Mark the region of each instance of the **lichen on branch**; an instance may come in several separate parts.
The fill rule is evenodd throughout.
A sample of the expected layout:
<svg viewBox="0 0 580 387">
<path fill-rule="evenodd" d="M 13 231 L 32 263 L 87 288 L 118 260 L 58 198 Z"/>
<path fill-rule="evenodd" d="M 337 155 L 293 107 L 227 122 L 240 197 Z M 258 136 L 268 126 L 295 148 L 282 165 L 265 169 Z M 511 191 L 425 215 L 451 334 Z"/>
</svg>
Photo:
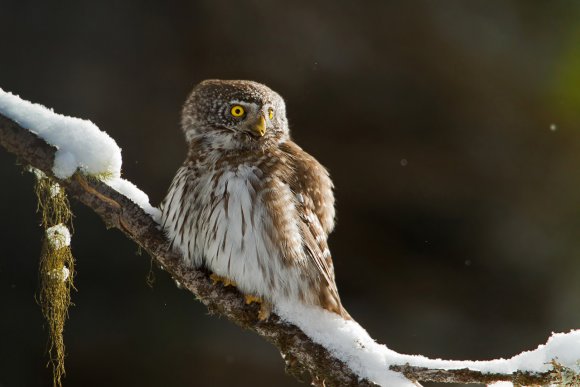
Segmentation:
<svg viewBox="0 0 580 387">
<path fill-rule="evenodd" d="M 65 374 L 65 348 L 63 334 L 65 322 L 68 317 L 68 310 L 71 305 L 71 291 L 74 287 L 75 265 L 70 246 L 72 223 L 72 214 L 66 192 L 59 184 L 39 170 L 32 169 L 37 179 L 35 189 L 38 200 L 38 211 L 41 215 L 41 225 L 45 231 L 43 240 L 39 266 L 39 289 L 37 299 L 47 324 L 49 336 L 48 341 L 48 352 L 49 360 L 48 365 L 52 366 L 54 387 L 62 387 L 62 378 Z"/>
</svg>

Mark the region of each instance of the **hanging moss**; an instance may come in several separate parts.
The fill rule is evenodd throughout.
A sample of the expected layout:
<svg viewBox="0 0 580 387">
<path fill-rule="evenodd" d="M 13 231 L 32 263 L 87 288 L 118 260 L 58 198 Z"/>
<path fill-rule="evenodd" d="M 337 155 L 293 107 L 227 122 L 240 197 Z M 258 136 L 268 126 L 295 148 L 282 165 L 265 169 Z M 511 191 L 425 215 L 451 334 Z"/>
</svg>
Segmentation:
<svg viewBox="0 0 580 387">
<path fill-rule="evenodd" d="M 150 261 L 150 265 L 148 273 L 146 277 L 146 283 L 148 287 L 153 288 L 154 285 L 156 281 L 156 276 L 155 276 L 153 259 L 151 256 Z M 139 248 L 139 252 L 141 249 L 142 248 Z"/>
<path fill-rule="evenodd" d="M 48 346 L 49 364 L 53 370 L 53 386 L 62 387 L 62 378 L 65 374 L 64 360 L 65 356 L 65 347 L 63 337 L 64 324 L 68 316 L 68 309 L 71 304 L 71 288 L 74 288 L 73 282 L 75 274 L 74 259 L 71 252 L 70 243 L 72 224 L 72 214 L 66 194 L 60 185 L 39 171 L 34 171 L 37 178 L 37 183 L 35 188 L 38 199 L 38 210 L 41 215 L 41 224 L 45 231 L 39 266 L 39 285 L 38 300 L 47 323 L 49 333 Z"/>
</svg>

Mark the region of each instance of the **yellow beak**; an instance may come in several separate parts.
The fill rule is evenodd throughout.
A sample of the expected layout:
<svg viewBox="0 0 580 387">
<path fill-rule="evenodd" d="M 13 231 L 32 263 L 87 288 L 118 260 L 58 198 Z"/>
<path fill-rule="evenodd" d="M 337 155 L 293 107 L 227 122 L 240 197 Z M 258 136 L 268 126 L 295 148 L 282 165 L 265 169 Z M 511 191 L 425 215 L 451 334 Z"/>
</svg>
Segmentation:
<svg viewBox="0 0 580 387">
<path fill-rule="evenodd" d="M 260 137 L 264 136 L 264 135 L 266 131 L 266 123 L 265 119 L 263 115 L 260 115 L 257 121 L 251 127 L 252 133 Z"/>
</svg>

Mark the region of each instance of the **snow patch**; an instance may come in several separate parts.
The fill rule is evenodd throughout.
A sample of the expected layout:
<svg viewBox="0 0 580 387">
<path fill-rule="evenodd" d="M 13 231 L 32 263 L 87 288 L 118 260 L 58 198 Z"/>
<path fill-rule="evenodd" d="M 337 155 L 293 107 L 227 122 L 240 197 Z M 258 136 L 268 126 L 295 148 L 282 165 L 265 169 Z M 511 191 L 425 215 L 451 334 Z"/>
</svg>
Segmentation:
<svg viewBox="0 0 580 387">
<path fill-rule="evenodd" d="M 142 191 L 131 182 L 125 179 L 119 178 L 115 178 L 107 181 L 106 182 L 109 186 L 130 199 L 136 204 L 140 207 L 148 214 L 159 224 L 161 216 L 161 211 L 157 208 L 152 206 L 149 201 L 148 195 Z"/>
<path fill-rule="evenodd" d="M 297 303 L 279 303 L 275 308 L 276 313 L 284 320 L 297 326 L 309 337 L 315 342 L 323 346 L 334 356 L 348 365 L 350 369 L 362 379 L 366 378 L 373 382 L 383 386 L 401 387 L 406 386 L 416 386 L 416 384 L 405 378 L 402 374 L 389 370 L 389 364 L 398 364 L 392 360 L 399 354 L 375 342 L 359 324 L 352 320 L 345 320 L 336 314 L 329 312 L 318 307 L 305 305 Z"/>
<path fill-rule="evenodd" d="M 121 169 L 122 163 L 121 150 L 113 139 L 90 121 L 58 114 L 52 110 L 41 105 L 32 103 L 0 88 L 0 113 L 26 128 L 57 148 L 54 164 L 52 170 L 55 176 L 60 179 L 66 179 L 70 177 L 79 169 L 86 174 L 99 177 L 107 184 L 137 204 L 158 223 L 160 218 L 160 210 L 152 206 L 147 195 L 130 182 L 121 178 Z"/>
<path fill-rule="evenodd" d="M 44 106 L 24 100 L 13 94 L 0 89 L 0 113 L 11 119 L 39 136 L 57 148 L 53 169 L 55 176 L 61 179 L 69 178 L 78 168 L 85 173 L 93 175 L 106 174 L 115 177 L 120 177 L 122 163 L 121 150 L 112 138 L 90 121 L 58 114 Z"/>
<path fill-rule="evenodd" d="M 384 345 L 376 343 L 359 324 L 351 320 L 345 320 L 335 314 L 314 306 L 287 303 L 276 305 L 275 311 L 282 319 L 297 326 L 315 342 L 329 350 L 334 356 L 347 364 L 359 377 L 368 379 L 382 386 L 410 386 L 415 385 L 397 373 L 388 370 L 391 365 L 403 365 L 408 363 L 412 366 L 442 369 L 459 369 L 466 368 L 486 373 L 512 373 L 516 371 L 545 372 L 553 369 L 550 363 L 554 358 L 558 363 L 580 373 L 580 330 L 572 330 L 568 333 L 553 333 L 546 344 L 538 346 L 535 350 L 523 352 L 508 359 L 498 359 L 486 361 L 463 361 L 431 359 L 418 355 L 404 355 L 391 350 Z"/>
<path fill-rule="evenodd" d="M 62 280 L 63 282 L 67 280 L 70 274 L 70 271 L 65 265 L 62 269 Z"/>
<path fill-rule="evenodd" d="M 61 270 L 55 269 L 48 271 L 48 275 L 50 279 L 59 281 L 64 282 L 67 280 L 70 274 L 70 271 L 65 265 Z"/>
<path fill-rule="evenodd" d="M 54 249 L 60 249 L 69 246 L 71 241 L 71 236 L 69 230 L 66 226 L 61 223 L 57 225 L 51 227 L 46 230 L 46 234 L 48 242 L 52 245 Z"/>
<path fill-rule="evenodd" d="M 50 194 L 51 198 L 53 198 L 60 194 L 61 190 L 61 188 L 59 184 L 54 182 L 50 186 Z"/>
</svg>

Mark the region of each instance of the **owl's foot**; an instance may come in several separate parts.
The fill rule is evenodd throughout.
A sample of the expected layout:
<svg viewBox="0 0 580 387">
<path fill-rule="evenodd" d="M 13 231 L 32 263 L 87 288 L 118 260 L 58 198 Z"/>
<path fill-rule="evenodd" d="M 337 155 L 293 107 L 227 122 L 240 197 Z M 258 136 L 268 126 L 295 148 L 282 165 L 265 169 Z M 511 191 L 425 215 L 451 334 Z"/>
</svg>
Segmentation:
<svg viewBox="0 0 580 387">
<path fill-rule="evenodd" d="M 258 318 L 260 321 L 264 321 L 268 319 L 270 315 L 272 310 L 272 306 L 269 302 L 265 301 L 259 297 L 252 295 L 244 295 L 245 301 L 247 305 L 254 303 L 256 303 L 260 304 L 260 309 L 258 313 Z"/>
<path fill-rule="evenodd" d="M 230 286 L 237 287 L 237 286 L 236 282 L 225 277 L 220 276 L 214 273 L 210 275 L 210 279 L 211 279 L 214 285 L 221 282 L 225 287 Z"/>
<path fill-rule="evenodd" d="M 254 303 L 262 304 L 262 299 L 259 297 L 252 295 L 244 295 L 245 303 L 248 305 Z"/>
</svg>

